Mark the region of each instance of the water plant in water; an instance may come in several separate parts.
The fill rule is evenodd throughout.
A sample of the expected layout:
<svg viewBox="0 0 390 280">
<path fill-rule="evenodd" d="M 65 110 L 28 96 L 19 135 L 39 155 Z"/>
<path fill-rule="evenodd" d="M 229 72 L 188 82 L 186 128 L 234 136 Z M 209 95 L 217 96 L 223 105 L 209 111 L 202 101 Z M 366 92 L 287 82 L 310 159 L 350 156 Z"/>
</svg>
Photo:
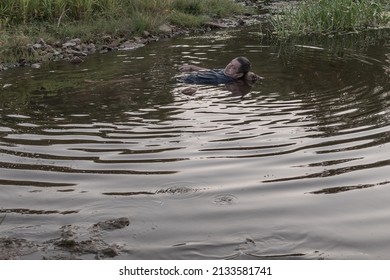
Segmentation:
<svg viewBox="0 0 390 280">
<path fill-rule="evenodd" d="M 342 32 L 358 31 L 372 27 L 389 27 L 390 19 L 390 6 L 387 0 L 304 0 L 300 2 L 286 5 L 277 11 L 271 18 L 271 22 L 273 34 L 281 38 L 285 38 L 293 35 L 318 34 L 326 34 Z"/>
</svg>

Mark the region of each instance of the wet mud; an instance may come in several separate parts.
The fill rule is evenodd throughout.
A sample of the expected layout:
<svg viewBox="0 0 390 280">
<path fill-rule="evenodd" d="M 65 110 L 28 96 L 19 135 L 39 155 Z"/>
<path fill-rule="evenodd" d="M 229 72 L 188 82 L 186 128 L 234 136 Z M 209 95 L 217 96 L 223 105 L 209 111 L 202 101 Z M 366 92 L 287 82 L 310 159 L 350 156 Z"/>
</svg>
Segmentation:
<svg viewBox="0 0 390 280">
<path fill-rule="evenodd" d="M 34 257 L 34 259 L 58 260 L 63 259 L 109 259 L 118 256 L 123 248 L 117 244 L 111 244 L 104 240 L 104 234 L 108 231 L 119 230 L 130 226 L 130 220 L 125 217 L 114 219 L 104 220 L 90 226 L 85 227 L 73 225 L 66 225 L 59 228 L 59 237 L 45 241 L 41 243 L 14 237 L 4 237 L 0 238 L 0 259 L 4 260 L 21 259 Z"/>
</svg>

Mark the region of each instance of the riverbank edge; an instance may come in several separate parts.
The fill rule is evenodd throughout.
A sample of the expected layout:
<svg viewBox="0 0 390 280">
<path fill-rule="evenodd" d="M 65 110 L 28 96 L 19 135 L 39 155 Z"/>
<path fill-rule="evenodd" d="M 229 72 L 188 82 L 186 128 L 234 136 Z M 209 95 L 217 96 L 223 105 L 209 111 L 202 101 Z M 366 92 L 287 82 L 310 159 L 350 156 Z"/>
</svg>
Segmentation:
<svg viewBox="0 0 390 280">
<path fill-rule="evenodd" d="M 233 15 L 227 18 L 214 18 L 200 27 L 179 27 L 172 24 L 165 23 L 159 26 L 158 31 L 153 34 L 147 31 L 142 32 L 142 34 L 134 34 L 129 37 L 116 37 L 108 34 L 98 39 L 104 43 L 97 43 L 93 41 L 84 42 L 79 38 L 72 38 L 64 41 L 58 40 L 53 43 L 46 42 L 43 38 L 36 38 L 35 42 L 30 42 L 25 45 L 25 49 L 27 50 L 28 56 L 22 55 L 17 59 L 17 62 L 9 63 L 4 63 L 0 61 L 0 72 L 17 67 L 24 67 L 39 68 L 44 64 L 57 61 L 66 61 L 72 64 L 81 64 L 89 55 L 97 53 L 103 54 L 114 51 L 127 51 L 134 50 L 152 43 L 181 36 L 188 36 L 192 34 L 203 34 L 214 30 L 223 29 L 236 28 L 259 24 L 266 21 L 269 15 L 265 14 L 256 14 L 247 12 L 241 15 Z M 237 4 L 246 5 L 250 8 L 259 8 L 259 5 L 248 6 L 243 0 L 236 0 Z"/>
</svg>

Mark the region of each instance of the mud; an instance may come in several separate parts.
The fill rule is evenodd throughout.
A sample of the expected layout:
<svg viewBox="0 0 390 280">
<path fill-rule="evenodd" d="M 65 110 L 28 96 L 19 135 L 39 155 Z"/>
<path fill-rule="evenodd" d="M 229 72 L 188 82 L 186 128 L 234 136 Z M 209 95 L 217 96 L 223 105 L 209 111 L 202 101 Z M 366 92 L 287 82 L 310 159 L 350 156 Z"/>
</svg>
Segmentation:
<svg viewBox="0 0 390 280">
<path fill-rule="evenodd" d="M 9 237 L 4 237 L 0 238 L 0 260 L 25 259 L 41 259 L 52 260 L 67 259 L 71 260 L 78 259 L 109 259 L 117 256 L 125 249 L 121 246 L 116 244 L 111 244 L 104 240 L 104 236 L 107 231 L 119 230 L 128 227 L 130 223 L 129 219 L 125 217 L 115 218 L 117 219 L 104 220 L 90 226 L 65 225 L 59 228 L 59 237 L 45 241 L 41 243 L 19 238 Z"/>
</svg>

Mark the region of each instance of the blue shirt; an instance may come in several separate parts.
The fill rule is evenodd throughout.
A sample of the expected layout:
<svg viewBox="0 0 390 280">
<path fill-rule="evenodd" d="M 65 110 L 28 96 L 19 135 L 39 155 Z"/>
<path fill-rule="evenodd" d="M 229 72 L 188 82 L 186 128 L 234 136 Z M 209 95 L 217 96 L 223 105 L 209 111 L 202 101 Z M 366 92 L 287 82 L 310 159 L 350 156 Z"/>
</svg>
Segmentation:
<svg viewBox="0 0 390 280">
<path fill-rule="evenodd" d="M 231 83 L 232 82 L 236 80 L 226 75 L 225 75 L 223 69 L 213 69 L 215 70 L 197 71 L 199 72 L 189 74 L 181 77 L 180 80 L 181 81 L 185 83 L 192 84 L 203 84 L 214 85 Z"/>
</svg>

